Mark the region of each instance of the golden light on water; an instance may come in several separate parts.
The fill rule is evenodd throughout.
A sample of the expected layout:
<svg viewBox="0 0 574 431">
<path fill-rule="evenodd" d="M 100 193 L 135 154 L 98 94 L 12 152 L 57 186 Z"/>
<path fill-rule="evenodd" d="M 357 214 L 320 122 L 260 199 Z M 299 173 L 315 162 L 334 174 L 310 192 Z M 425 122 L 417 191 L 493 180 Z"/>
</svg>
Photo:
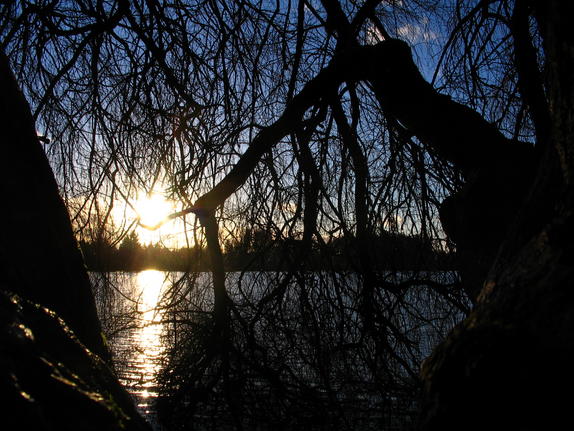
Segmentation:
<svg viewBox="0 0 574 431">
<path fill-rule="evenodd" d="M 150 405 L 146 400 L 157 396 L 155 380 L 161 366 L 160 362 L 165 349 L 161 340 L 162 327 L 161 322 L 162 314 L 158 307 L 165 281 L 165 273 L 160 271 L 148 270 L 136 274 L 136 286 L 138 298 L 137 308 L 139 315 L 139 327 L 133 335 L 134 353 L 133 361 L 136 366 L 135 374 L 130 378 L 136 380 L 138 389 L 136 393 L 138 406 L 144 412 L 149 411 Z"/>
<path fill-rule="evenodd" d="M 139 289 L 140 289 L 138 305 L 138 309 L 142 314 L 142 319 L 145 324 L 150 324 L 159 321 L 159 314 L 156 310 L 165 278 L 164 272 L 153 270 L 145 270 L 147 271 L 142 271 L 137 274 L 136 283 Z"/>
</svg>

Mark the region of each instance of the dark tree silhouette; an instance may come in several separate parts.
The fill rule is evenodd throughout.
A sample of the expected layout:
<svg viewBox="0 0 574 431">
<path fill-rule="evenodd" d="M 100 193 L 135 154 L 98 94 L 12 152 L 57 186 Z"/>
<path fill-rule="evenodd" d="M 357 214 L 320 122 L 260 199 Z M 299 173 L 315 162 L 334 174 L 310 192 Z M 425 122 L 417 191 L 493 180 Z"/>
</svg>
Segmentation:
<svg viewBox="0 0 574 431">
<path fill-rule="evenodd" d="M 493 426 L 518 429 L 536 429 L 557 427 L 567 419 L 566 400 L 559 389 L 574 382 L 570 366 L 573 354 L 571 285 L 573 277 L 571 232 L 573 225 L 572 163 L 574 91 L 571 74 L 574 63 L 574 38 L 568 28 L 574 11 L 572 4 L 558 1 L 516 2 L 513 18 L 514 28 L 524 37 L 529 15 L 536 18 L 544 43 L 546 79 L 542 81 L 537 75 L 531 48 L 524 39 L 517 37 L 516 47 L 519 66 L 522 70 L 520 86 L 525 99 L 532 112 L 537 132 L 536 165 L 527 172 L 531 177 L 530 186 L 502 241 L 498 245 L 497 257 L 486 277 L 479 299 L 479 305 L 436 351 L 423 370 L 428 396 L 425 420 L 426 429 L 452 429 L 462 422 L 469 430 Z"/>
<path fill-rule="evenodd" d="M 76 333 L 84 344 L 104 359 L 110 359 L 103 339 L 88 276 L 80 252 L 73 234 L 67 210 L 58 193 L 58 188 L 45 155 L 37 138 L 29 107 L 18 87 L 9 67 L 8 59 L 2 54 L 0 58 L 0 82 L 2 86 L 2 101 L 0 119 L 2 123 L 4 152 L 0 169 L 0 191 L 5 203 L 0 215 L 2 221 L 1 268 L 3 282 L 10 290 L 57 312 Z"/>
<path fill-rule="evenodd" d="M 164 180 L 183 208 L 171 218 L 183 217 L 196 244 L 206 243 L 212 262 L 211 290 L 198 294 L 198 276 L 189 278 L 193 300 L 183 306 L 174 293 L 169 306 L 189 329 L 187 339 L 175 349 L 164 382 L 167 395 L 164 410 L 181 424 L 208 417 L 238 428 L 259 423 L 320 428 L 319 418 L 327 418 L 331 427 L 354 427 L 360 399 L 374 399 L 408 417 L 413 408 L 397 402 L 416 395 L 418 365 L 424 355 L 403 315 L 444 331 L 443 323 L 465 311 L 465 294 L 475 303 L 472 311 L 423 366 L 426 395 L 421 427 L 428 429 L 490 427 L 496 419 L 507 428 L 537 429 L 565 417 L 553 411 L 567 412 L 555 382 L 573 380 L 568 364 L 573 353 L 571 236 L 572 218 L 573 39 L 567 27 L 574 14 L 570 2 L 528 0 L 341 2 L 335 0 L 287 2 L 168 2 L 162 7 L 144 0 L 134 1 L 3 5 L 2 42 L 32 103 L 40 129 L 54 142 L 47 148 L 67 202 L 81 235 L 85 211 L 97 221 L 89 228 L 104 230 L 117 200 L 130 201 L 139 187 L 148 191 Z M 375 269 L 378 256 L 369 243 L 380 230 L 414 235 L 442 250 L 454 244 L 464 293 L 453 284 L 385 276 Z M 222 243 L 248 229 L 291 240 L 299 252 L 284 255 L 289 268 L 285 273 L 226 280 Z M 341 238 L 352 238 L 356 280 L 342 280 L 336 272 L 308 275 L 302 269 L 311 249 Z M 413 51 L 418 41 L 449 27 L 450 34 L 440 49 L 434 82 L 425 81 Z M 446 302 L 446 319 L 421 314 L 414 305 L 419 285 L 427 286 L 425 303 L 435 312 Z"/>
<path fill-rule="evenodd" d="M 3 278 L 0 284 L 0 382 L 2 426 L 8 429 L 103 429 L 149 430 L 148 426 L 136 411 L 132 401 L 112 371 L 111 357 L 99 322 L 87 272 L 75 239 L 67 210 L 59 195 L 57 185 L 44 152 L 38 139 L 29 107 L 12 74 L 6 56 L 0 52 L 0 118 L 3 154 L 0 163 L 0 188 L 4 201 L 0 217 L 2 228 L 0 239 L 0 270 Z"/>
</svg>

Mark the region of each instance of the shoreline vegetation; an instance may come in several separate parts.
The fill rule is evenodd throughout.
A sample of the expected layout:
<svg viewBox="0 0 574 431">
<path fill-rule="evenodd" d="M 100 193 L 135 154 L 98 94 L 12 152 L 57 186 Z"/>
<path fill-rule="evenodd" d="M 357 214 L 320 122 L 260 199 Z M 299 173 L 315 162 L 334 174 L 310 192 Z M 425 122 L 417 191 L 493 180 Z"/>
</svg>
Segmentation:
<svg viewBox="0 0 574 431">
<path fill-rule="evenodd" d="M 230 271 L 246 270 L 259 271 L 283 271 L 292 268 L 293 263 L 300 259 L 300 270 L 328 270 L 339 271 L 356 270 L 361 268 L 360 257 L 360 245 L 355 237 L 344 237 L 321 243 L 314 241 L 309 249 L 300 240 L 274 239 L 262 231 L 248 231 L 237 240 L 225 242 L 222 250 L 226 269 Z M 92 242 L 80 240 L 79 244 L 88 270 L 95 271 L 140 271 L 148 269 L 167 271 L 210 271 L 208 248 L 199 246 L 187 248 L 171 249 L 159 244 L 141 244 L 136 232 L 132 231 L 123 240 L 118 247 L 106 241 Z M 372 237 L 368 245 L 374 258 L 372 264 L 374 270 L 447 270 L 455 268 L 455 253 L 439 250 L 422 237 L 385 232 Z M 297 257 L 304 252 L 304 260 Z"/>
</svg>

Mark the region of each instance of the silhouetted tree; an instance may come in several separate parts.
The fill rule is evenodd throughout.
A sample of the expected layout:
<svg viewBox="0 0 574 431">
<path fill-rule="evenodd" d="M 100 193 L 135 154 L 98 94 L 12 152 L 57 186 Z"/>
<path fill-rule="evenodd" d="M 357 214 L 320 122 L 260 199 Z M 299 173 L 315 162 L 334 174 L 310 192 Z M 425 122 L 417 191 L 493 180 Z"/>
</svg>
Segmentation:
<svg viewBox="0 0 574 431">
<path fill-rule="evenodd" d="M 2 289 L 7 289 L 57 312 L 75 332 L 81 341 L 93 351 L 105 359 L 109 359 L 109 353 L 102 336 L 89 281 L 70 223 L 69 217 L 64 204 L 58 194 L 58 189 L 47 160 L 35 133 L 34 123 L 29 107 L 12 74 L 6 56 L 0 53 L 0 82 L 2 95 L 0 109 L 0 119 L 2 123 L 4 152 L 2 160 L 0 185 L 5 204 L 0 214 L 2 226 L 0 270 L 3 278 Z"/>
<path fill-rule="evenodd" d="M 65 206 L 58 193 L 58 187 L 37 136 L 29 106 L 24 98 L 10 69 L 6 56 L 0 51 L 0 120 L 3 155 L 0 161 L 0 191 L 3 197 L 3 206 L 0 216 L 2 227 L 0 238 L 0 302 L 1 336 L 0 361 L 0 387 L 3 422 L 2 427 L 10 429 L 72 429 L 76 428 L 142 430 L 149 429 L 111 369 L 111 358 L 98 318 L 90 284 Z"/>
<path fill-rule="evenodd" d="M 331 427 L 355 427 L 340 395 L 363 387 L 360 397 L 390 406 L 407 419 L 413 408 L 394 402 L 416 396 L 418 366 L 424 354 L 412 325 L 438 328 L 438 334 L 464 310 L 465 292 L 478 307 L 426 364 L 427 403 L 423 423 L 428 429 L 487 426 L 498 414 L 506 427 L 541 428 L 543 419 L 560 419 L 549 411 L 562 403 L 553 383 L 571 377 L 568 365 L 573 351 L 570 286 L 573 277 L 570 261 L 572 213 L 572 37 L 568 31 L 572 10 L 571 2 L 529 0 L 341 2 L 335 0 L 287 2 L 211 1 L 155 3 L 143 0 L 98 3 L 62 2 L 2 5 L 2 41 L 31 100 L 40 131 L 52 139 L 47 148 L 68 202 L 81 195 L 99 220 L 105 220 L 118 200 L 129 201 L 140 187 L 148 190 L 163 180 L 183 207 L 174 217 L 189 217 L 201 223 L 186 225 L 198 244 L 207 244 L 212 264 L 211 289 L 193 297 L 182 311 L 174 298 L 173 310 L 185 313 L 190 336 L 174 355 L 164 384 L 171 394 L 165 409 L 183 424 L 204 417 L 237 427 L 260 422 L 272 426 L 290 417 L 289 426 L 319 428 L 318 417 L 328 418 Z M 455 244 L 464 293 L 453 282 L 385 277 L 378 272 L 372 242 L 381 225 L 395 234 L 409 234 L 442 251 Z M 221 243 L 247 229 L 294 241 L 296 252 L 283 255 L 288 271 L 261 276 L 226 278 Z M 336 272 L 308 274 L 303 270 L 313 248 L 326 250 L 333 239 L 354 237 L 355 277 L 343 279 Z M 438 58 L 431 84 L 421 73 L 424 42 Z M 440 315 L 419 313 L 421 285 L 426 286 L 424 304 Z M 190 292 L 201 284 L 190 278 Z M 470 425 L 464 418 L 481 416 Z"/>
</svg>

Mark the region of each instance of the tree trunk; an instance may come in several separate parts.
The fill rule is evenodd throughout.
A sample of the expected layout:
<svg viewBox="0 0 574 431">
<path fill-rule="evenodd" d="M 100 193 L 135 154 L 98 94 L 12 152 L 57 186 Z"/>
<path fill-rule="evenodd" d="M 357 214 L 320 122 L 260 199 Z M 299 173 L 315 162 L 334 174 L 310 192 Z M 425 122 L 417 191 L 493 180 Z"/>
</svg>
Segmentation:
<svg viewBox="0 0 574 431">
<path fill-rule="evenodd" d="M 110 357 L 103 339 L 89 280 L 80 252 L 75 240 L 66 208 L 59 195 L 57 185 L 46 157 L 37 138 L 35 127 L 29 107 L 12 74 L 6 56 L 0 52 L 0 122 L 2 154 L 0 161 L 0 195 L 4 204 L 0 216 L 0 272 L 2 290 L 9 290 L 23 297 L 55 311 L 75 333 L 83 344 L 93 352 L 106 360 Z"/>
<path fill-rule="evenodd" d="M 574 285 L 574 150 L 574 41 L 570 26 L 574 14 L 572 2 L 535 2 L 536 17 L 543 36 L 548 70 L 547 86 L 551 110 L 550 145 L 547 145 L 532 188 L 518 218 L 512 227 L 488 276 L 477 307 L 433 354 L 423 368 L 427 396 L 421 425 L 424 430 L 467 429 L 553 429 L 571 421 L 569 392 L 574 384 Z M 550 195 L 549 208 L 541 208 L 538 198 Z"/>
</svg>

